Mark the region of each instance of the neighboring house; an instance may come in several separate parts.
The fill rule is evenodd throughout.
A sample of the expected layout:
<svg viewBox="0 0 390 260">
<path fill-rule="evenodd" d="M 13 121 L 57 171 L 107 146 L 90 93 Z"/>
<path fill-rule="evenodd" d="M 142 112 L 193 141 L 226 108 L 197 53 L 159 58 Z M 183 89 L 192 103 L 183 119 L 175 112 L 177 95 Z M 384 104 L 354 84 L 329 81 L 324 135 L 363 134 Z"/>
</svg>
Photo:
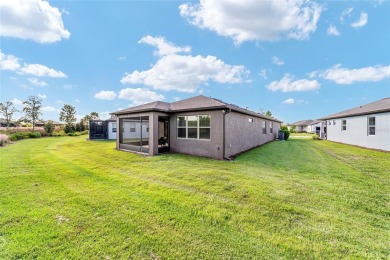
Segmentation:
<svg viewBox="0 0 390 260">
<path fill-rule="evenodd" d="M 15 121 L 10 121 L 9 126 L 10 127 L 17 127 L 21 124 L 19 122 Z M 0 127 L 8 127 L 6 120 L 2 119 L 0 119 Z"/>
<path fill-rule="evenodd" d="M 171 103 L 158 101 L 130 108 L 112 113 L 116 118 L 118 128 L 117 135 L 117 149 L 135 151 L 155 155 L 167 151 L 221 159 L 225 159 L 244 151 L 276 139 L 281 124 L 279 120 L 262 115 L 216 99 L 203 96 L 197 96 L 191 98 Z"/>
<path fill-rule="evenodd" d="M 295 127 L 295 132 L 311 132 L 311 128 L 309 128 L 309 127 L 314 120 L 303 120 L 301 121 L 300 121 L 290 124 L 287 125 L 289 130 L 291 131 L 291 129 L 294 125 Z"/>
<path fill-rule="evenodd" d="M 107 120 L 90 120 L 89 125 L 89 138 L 90 140 L 99 139 L 116 139 L 117 125 L 116 120 L 115 118 L 111 118 Z"/>
<path fill-rule="evenodd" d="M 56 127 L 60 126 L 64 126 L 64 124 L 62 123 L 51 120 L 47 120 L 45 121 L 39 121 L 35 123 L 35 126 L 38 127 L 42 127 L 47 123 L 49 122 L 47 121 L 52 121 L 53 125 Z"/>
<path fill-rule="evenodd" d="M 310 133 L 314 133 L 319 135 L 320 134 L 321 126 L 321 120 L 315 120 L 311 122 L 307 127 L 307 132 Z M 325 132 L 326 134 L 326 131 Z"/>
<path fill-rule="evenodd" d="M 384 99 L 344 111 L 320 118 L 325 121 L 327 126 L 327 140 L 345 143 L 364 147 L 390 151 L 390 98 L 384 98 Z"/>
</svg>

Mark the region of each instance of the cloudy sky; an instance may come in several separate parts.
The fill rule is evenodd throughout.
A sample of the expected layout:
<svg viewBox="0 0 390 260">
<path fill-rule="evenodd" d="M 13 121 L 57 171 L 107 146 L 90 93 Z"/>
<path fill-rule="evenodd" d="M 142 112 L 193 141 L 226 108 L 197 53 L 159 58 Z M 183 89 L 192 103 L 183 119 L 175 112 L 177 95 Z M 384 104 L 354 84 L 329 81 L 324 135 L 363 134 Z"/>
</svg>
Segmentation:
<svg viewBox="0 0 390 260">
<path fill-rule="evenodd" d="M 274 115 L 285 122 L 292 122 L 304 119 L 314 119 L 390 96 L 390 1 L 384 1 L 261 1 L 257 0 L 191 1 L 77 1 L 1 0 L 0 5 L 0 58 L 1 102 L 12 101 L 18 108 L 22 107 L 21 102 L 32 95 L 41 97 L 43 101 L 44 119 L 58 120 L 58 111 L 65 103 L 75 106 L 79 118 L 95 110 L 104 118 L 110 112 L 157 100 L 170 102 L 202 94 L 244 107 L 257 112 L 270 110 Z"/>
</svg>

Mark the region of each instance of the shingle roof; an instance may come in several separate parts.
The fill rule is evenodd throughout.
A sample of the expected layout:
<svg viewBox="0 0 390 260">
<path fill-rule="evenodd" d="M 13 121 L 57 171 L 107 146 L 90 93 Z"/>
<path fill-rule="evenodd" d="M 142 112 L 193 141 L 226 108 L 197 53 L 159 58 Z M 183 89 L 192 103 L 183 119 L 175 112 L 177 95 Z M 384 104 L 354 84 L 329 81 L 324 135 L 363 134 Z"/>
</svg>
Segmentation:
<svg viewBox="0 0 390 260">
<path fill-rule="evenodd" d="M 323 120 L 338 118 L 354 116 L 361 115 L 377 113 L 384 112 L 390 112 L 390 97 L 388 97 L 368 104 L 357 107 L 347 110 L 333 114 L 320 118 Z"/>
<path fill-rule="evenodd" d="M 170 110 L 175 111 L 185 110 L 189 110 L 203 108 L 218 108 L 225 107 L 226 103 L 219 101 L 219 100 L 203 96 L 204 95 L 201 95 L 178 101 L 171 103 L 170 108 Z"/>
<path fill-rule="evenodd" d="M 116 115 L 132 113 L 144 112 L 149 111 L 172 112 L 191 111 L 203 110 L 216 109 L 229 109 L 241 113 L 280 122 L 279 120 L 265 116 L 259 113 L 254 112 L 237 106 L 232 104 L 229 104 L 217 99 L 201 95 L 170 103 L 159 101 L 157 101 L 138 106 L 133 107 L 111 113 L 111 114 Z"/>
<path fill-rule="evenodd" d="M 149 111 L 153 110 L 154 111 L 168 111 L 170 107 L 170 103 L 165 102 L 161 101 L 154 101 L 156 102 L 147 103 L 142 105 L 136 106 L 122 110 L 117 111 L 110 114 L 118 115 L 116 114 L 123 114 L 136 112 Z"/>
<path fill-rule="evenodd" d="M 291 125 L 300 126 L 306 126 L 312 124 L 313 121 L 314 123 L 314 120 L 300 120 L 302 121 L 298 121 L 296 122 L 291 124 Z"/>
</svg>

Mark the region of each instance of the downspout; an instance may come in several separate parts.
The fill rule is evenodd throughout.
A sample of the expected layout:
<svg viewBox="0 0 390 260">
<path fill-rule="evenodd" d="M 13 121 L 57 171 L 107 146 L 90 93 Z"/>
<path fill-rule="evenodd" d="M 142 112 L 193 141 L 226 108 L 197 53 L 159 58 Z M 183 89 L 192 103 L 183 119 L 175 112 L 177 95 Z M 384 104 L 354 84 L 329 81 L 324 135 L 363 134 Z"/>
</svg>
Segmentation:
<svg viewBox="0 0 390 260">
<path fill-rule="evenodd" d="M 231 108 L 227 108 L 229 109 L 224 109 L 223 112 L 223 149 L 222 147 L 223 151 L 223 159 L 225 159 L 229 160 L 230 159 L 226 158 L 225 153 L 225 147 L 226 139 L 225 141 L 226 137 L 225 132 L 226 132 L 225 121 L 226 123 L 225 117 L 227 114 L 231 112 Z"/>
</svg>

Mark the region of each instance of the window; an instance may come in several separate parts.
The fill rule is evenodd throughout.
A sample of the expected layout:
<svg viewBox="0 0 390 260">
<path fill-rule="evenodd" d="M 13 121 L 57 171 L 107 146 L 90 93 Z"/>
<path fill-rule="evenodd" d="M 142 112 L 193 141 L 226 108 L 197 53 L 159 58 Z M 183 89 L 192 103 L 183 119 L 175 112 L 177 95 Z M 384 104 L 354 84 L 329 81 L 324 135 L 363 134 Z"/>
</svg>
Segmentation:
<svg viewBox="0 0 390 260">
<path fill-rule="evenodd" d="M 273 124 L 274 123 L 270 122 L 270 133 L 273 133 Z"/>
<path fill-rule="evenodd" d="M 342 131 L 345 131 L 347 128 L 347 122 L 344 118 L 342 121 Z"/>
<path fill-rule="evenodd" d="M 331 125 L 331 121 L 329 121 L 328 124 Z"/>
<path fill-rule="evenodd" d="M 249 118 L 248 121 L 251 123 L 253 123 L 253 118 Z"/>
<path fill-rule="evenodd" d="M 336 125 L 336 121 L 334 119 L 333 121 L 333 125 Z"/>
<path fill-rule="evenodd" d="M 376 122 L 375 121 L 375 117 L 368 117 L 368 135 L 375 135 L 375 126 Z"/>
<path fill-rule="evenodd" d="M 266 121 L 263 121 L 262 124 L 262 133 L 265 134 L 266 134 Z"/>
<path fill-rule="evenodd" d="M 112 132 L 115 133 L 117 132 L 117 125 L 118 124 L 114 123 L 112 125 Z"/>
<path fill-rule="evenodd" d="M 130 123 L 130 132 L 136 132 L 136 127 L 135 123 Z"/>
<path fill-rule="evenodd" d="M 210 139 L 210 116 L 208 115 L 199 115 L 197 116 L 178 116 L 177 119 L 177 137 L 179 138 L 196 139 Z"/>
<path fill-rule="evenodd" d="M 177 137 L 182 138 L 186 138 L 186 117 L 182 116 L 178 117 L 177 118 Z"/>
</svg>

